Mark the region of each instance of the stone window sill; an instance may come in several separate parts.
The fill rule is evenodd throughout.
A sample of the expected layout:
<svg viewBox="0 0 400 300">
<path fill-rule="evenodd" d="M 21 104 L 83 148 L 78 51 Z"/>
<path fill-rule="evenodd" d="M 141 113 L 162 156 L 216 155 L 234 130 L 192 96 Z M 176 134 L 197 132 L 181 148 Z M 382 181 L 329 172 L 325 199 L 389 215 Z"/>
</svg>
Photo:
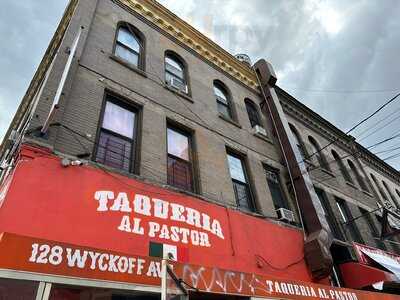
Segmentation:
<svg viewBox="0 0 400 300">
<path fill-rule="evenodd" d="M 242 128 L 240 124 L 233 120 L 219 113 L 218 115 L 219 117 L 220 118 L 225 121 L 241 129 Z"/>
<path fill-rule="evenodd" d="M 363 190 L 362 191 L 363 193 L 372 198 L 373 198 L 373 196 L 369 191 Z"/>
<path fill-rule="evenodd" d="M 140 69 L 134 65 L 124 60 L 119 57 L 114 55 L 115 54 L 111 54 L 109 58 L 117 62 L 125 67 L 129 69 L 146 78 L 148 77 L 145 71 Z"/>
<path fill-rule="evenodd" d="M 271 144 L 274 144 L 274 142 L 267 136 L 257 133 L 253 133 L 254 136 L 267 142 Z"/>
<path fill-rule="evenodd" d="M 346 184 L 355 189 L 358 190 L 357 185 L 356 187 L 353 183 L 346 181 Z"/>
<path fill-rule="evenodd" d="M 326 168 L 321 167 L 321 171 L 331 176 L 331 177 L 335 177 L 335 174 L 329 170 L 325 169 Z"/>
<path fill-rule="evenodd" d="M 183 98 L 188 101 L 192 103 L 194 103 L 193 99 L 187 94 L 179 91 L 179 90 L 173 88 L 166 84 L 164 84 L 164 87 L 171 92 L 178 96 Z"/>
</svg>

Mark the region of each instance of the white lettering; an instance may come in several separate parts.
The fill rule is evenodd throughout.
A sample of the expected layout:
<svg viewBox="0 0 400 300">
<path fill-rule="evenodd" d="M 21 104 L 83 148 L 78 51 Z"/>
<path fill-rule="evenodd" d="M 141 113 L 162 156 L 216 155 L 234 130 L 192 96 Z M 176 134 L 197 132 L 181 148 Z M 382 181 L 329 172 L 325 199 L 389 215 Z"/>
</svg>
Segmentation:
<svg viewBox="0 0 400 300">
<path fill-rule="evenodd" d="M 130 216 L 124 215 L 121 220 L 121 222 L 118 228 L 118 230 L 127 232 L 131 232 L 131 229 L 129 217 Z"/>
<path fill-rule="evenodd" d="M 151 209 L 150 198 L 146 196 L 138 194 L 136 194 L 134 200 L 134 210 L 136 213 L 144 215 L 149 216 L 151 215 L 150 211 Z"/>
<path fill-rule="evenodd" d="M 79 268 L 84 268 L 88 253 L 87 251 L 83 251 L 83 255 L 81 255 L 81 251 L 79 249 L 75 249 L 73 255 L 72 253 L 72 249 L 70 248 L 66 248 L 67 254 L 67 263 L 69 267 L 73 267 L 76 266 Z"/>
<path fill-rule="evenodd" d="M 160 199 L 155 199 L 153 198 L 152 200 L 154 204 L 154 216 L 158 218 L 165 219 L 169 218 L 168 217 L 168 209 L 169 203 Z"/>
<path fill-rule="evenodd" d="M 108 210 L 107 203 L 109 199 L 113 199 L 114 197 L 114 193 L 111 191 L 96 191 L 94 196 L 95 200 L 99 201 L 99 207 L 98 205 L 97 211 L 106 211 Z"/>
<path fill-rule="evenodd" d="M 114 201 L 113 205 L 110 208 L 110 210 L 114 211 L 131 212 L 132 210 L 130 207 L 130 206 L 127 194 L 124 192 L 120 192 L 117 197 Z"/>
</svg>

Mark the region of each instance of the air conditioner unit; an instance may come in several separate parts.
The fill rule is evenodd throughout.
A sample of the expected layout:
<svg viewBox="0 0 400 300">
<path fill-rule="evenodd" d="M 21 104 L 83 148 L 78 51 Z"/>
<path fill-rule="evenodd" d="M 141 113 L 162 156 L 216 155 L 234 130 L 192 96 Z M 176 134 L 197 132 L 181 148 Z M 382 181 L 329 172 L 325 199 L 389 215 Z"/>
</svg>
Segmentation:
<svg viewBox="0 0 400 300">
<path fill-rule="evenodd" d="M 179 80 L 175 78 L 171 78 L 168 84 L 169 86 L 182 92 L 187 93 L 188 91 L 188 89 L 187 85 L 183 83 Z"/>
<path fill-rule="evenodd" d="M 4 169 L 8 168 L 8 164 L 4 161 L 0 163 L 0 171 L 2 170 L 6 170 Z"/>
<path fill-rule="evenodd" d="M 295 221 L 294 214 L 292 211 L 284 208 L 280 208 L 276 210 L 278 217 L 279 220 L 284 221 L 293 222 Z"/>
<path fill-rule="evenodd" d="M 393 204 L 389 201 L 383 201 L 383 203 L 384 207 L 390 210 L 394 208 Z"/>
<path fill-rule="evenodd" d="M 262 136 L 267 136 L 266 130 L 262 127 L 259 125 L 257 125 L 253 127 L 254 133 L 255 134 L 264 135 Z"/>
</svg>

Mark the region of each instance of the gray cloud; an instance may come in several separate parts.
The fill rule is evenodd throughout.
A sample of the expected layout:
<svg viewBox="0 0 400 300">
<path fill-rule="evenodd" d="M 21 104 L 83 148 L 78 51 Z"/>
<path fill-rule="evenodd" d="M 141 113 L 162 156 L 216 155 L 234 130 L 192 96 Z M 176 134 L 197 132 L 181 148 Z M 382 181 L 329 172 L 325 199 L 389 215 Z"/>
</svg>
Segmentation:
<svg viewBox="0 0 400 300">
<path fill-rule="evenodd" d="M 68 0 L 59 0 L 23 1 L 3 0 L 0 12 L 0 35 L 1 37 L 0 50 L 0 141 L 1 141 L 39 63 L 43 55 L 60 19 Z"/>
<path fill-rule="evenodd" d="M 398 80 L 400 73 L 398 54 L 400 50 L 400 22 L 396 15 L 400 8 L 400 2 L 395 0 L 379 1 L 358 1 L 288 0 L 284 1 L 272 0 L 250 0 L 245 3 L 241 0 L 221 1 L 203 0 L 200 5 L 193 1 L 185 1 L 161 0 L 160 2 L 207 34 L 211 32 L 214 40 L 233 54 L 240 52 L 244 52 L 250 55 L 254 61 L 262 57 L 270 61 L 278 72 L 278 84 L 305 104 L 343 130 L 347 130 L 390 98 L 400 91 Z M 366 147 L 398 132 L 400 124 L 399 117 L 394 122 L 362 142 Z M 395 109 L 400 109 L 400 100 L 389 107 L 357 131 L 351 133 L 356 137 L 364 129 L 387 116 Z M 375 152 L 399 145 L 399 139 L 370 150 Z M 350 91 L 378 90 L 393 90 L 379 93 L 366 92 L 360 93 L 339 93 L 333 91 Z M 400 165 L 400 159 L 387 161 L 398 169 Z M 397 152 L 390 152 L 380 156 L 384 158 Z M 212 31 L 209 18 L 212 20 Z M 322 89 L 326 92 L 316 92 Z"/>
<path fill-rule="evenodd" d="M 400 76 L 399 60 L 400 46 L 400 22 L 396 14 L 400 9 L 400 2 L 396 0 L 376 1 L 359 0 L 350 2 L 345 0 L 249 0 L 245 2 L 241 0 L 160 0 L 160 2 L 232 53 L 244 52 L 249 54 L 254 61 L 262 57 L 270 61 L 278 72 L 280 86 L 311 108 L 343 130 L 350 128 L 354 123 L 367 115 L 396 93 L 392 91 L 373 93 L 339 93 L 331 91 L 363 90 L 400 90 L 398 83 Z M 18 1 L 6 0 L 0 13 L 0 33 L 3 39 L 0 47 L 0 140 L 23 95 L 61 15 L 67 0 L 59 1 L 44 0 L 38 1 Z M 400 117 L 383 130 L 362 141 L 367 146 L 398 132 Z M 357 137 L 362 130 L 381 119 L 400 107 L 400 99 L 353 135 Z M 400 159 L 387 161 L 397 168 L 400 168 Z M 389 148 L 390 143 L 372 150 L 377 151 Z M 330 91 L 321 93 L 309 89 Z M 382 157 L 386 157 L 394 153 L 385 153 Z M 399 144 L 400 139 L 391 144 Z"/>
</svg>

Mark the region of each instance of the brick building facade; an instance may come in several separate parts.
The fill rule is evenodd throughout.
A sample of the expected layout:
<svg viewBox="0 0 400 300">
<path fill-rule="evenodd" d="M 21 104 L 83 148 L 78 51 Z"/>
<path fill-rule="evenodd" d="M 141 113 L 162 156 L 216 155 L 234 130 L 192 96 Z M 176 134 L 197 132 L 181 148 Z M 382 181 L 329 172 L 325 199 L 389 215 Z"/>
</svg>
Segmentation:
<svg viewBox="0 0 400 300">
<path fill-rule="evenodd" d="M 300 161 L 307 169 L 320 203 L 316 215 L 323 213 L 329 226 L 328 233 L 333 236 L 332 251 L 334 269 L 318 279 L 305 267 L 310 265 L 305 253 L 294 269 L 290 269 L 296 253 L 287 254 L 287 268 L 265 267 L 269 261 L 260 253 L 261 262 L 256 259 L 254 269 L 241 270 L 238 263 L 224 263 L 235 271 L 266 274 L 284 278 L 354 288 L 365 287 L 348 285 L 341 274 L 340 264 L 357 260 L 352 241 L 400 255 L 396 238 L 380 241 L 382 214 L 377 205 L 400 207 L 400 174 L 360 145 L 352 138 L 309 109 L 277 86 L 273 85 L 292 133 L 278 133 L 273 115 L 264 112 L 265 94 L 261 93 L 257 74 L 251 66 L 233 56 L 154 1 L 101 0 L 71 1 L 0 148 L 0 156 L 3 169 L 1 175 L 5 214 L 18 178 L 18 162 L 51 154 L 59 159 L 67 170 L 76 164 L 128 180 L 133 180 L 159 189 L 165 193 L 175 193 L 206 204 L 226 209 L 228 215 L 237 213 L 250 222 L 259 222 L 277 229 L 264 228 L 283 235 L 267 238 L 269 247 L 276 253 L 282 250 L 284 234 L 294 234 L 296 239 L 310 233 L 307 222 L 309 211 L 299 212 L 299 195 L 291 182 L 291 167 L 285 160 L 286 154 L 281 145 L 280 134 L 287 134 L 297 155 L 303 156 Z M 74 280 L 35 277 L 39 289 L 47 290 L 51 300 L 69 290 L 60 284 L 76 285 Z M 0 226 L 2 232 L 9 227 L 12 234 L 24 234 L 4 221 Z M 126 285 L 108 283 L 102 288 L 129 289 Z M 60 242 L 75 244 L 77 240 L 60 237 Z M 248 247 L 257 248 L 262 241 L 252 240 Z M 96 243 L 81 241 L 84 246 L 100 248 Z M 54 235 L 33 237 L 58 241 Z M 106 249 L 120 251 L 126 248 L 109 245 Z M 228 222 L 230 231 L 240 225 Z M 100 287 L 102 283 L 90 284 L 85 281 L 84 285 Z M 5 273 L 0 273 L 1 278 L 15 278 Z M 158 290 L 135 288 L 140 291 L 153 292 Z M 372 284 L 382 280 L 376 280 L 365 286 L 370 289 Z M 232 249 L 235 254 L 235 242 L 231 239 Z M 65 189 L 73 189 L 68 181 Z M 319 150 L 334 140 L 329 147 Z M 54 102 L 61 91 L 59 101 Z"/>
</svg>

